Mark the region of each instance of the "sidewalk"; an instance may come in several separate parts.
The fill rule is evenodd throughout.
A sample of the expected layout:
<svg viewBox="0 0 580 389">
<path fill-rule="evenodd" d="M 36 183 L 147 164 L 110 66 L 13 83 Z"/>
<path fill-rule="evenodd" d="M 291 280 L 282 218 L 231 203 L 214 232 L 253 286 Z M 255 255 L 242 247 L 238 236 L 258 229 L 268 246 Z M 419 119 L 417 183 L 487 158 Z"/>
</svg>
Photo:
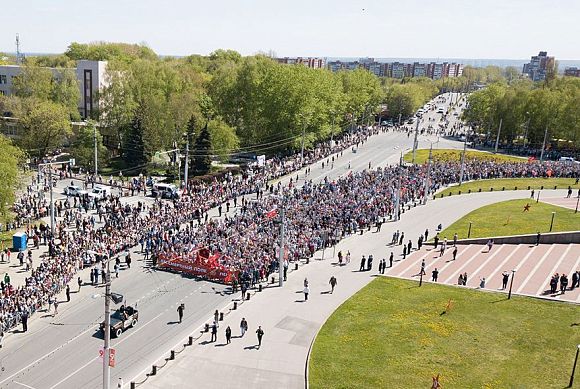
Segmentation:
<svg viewBox="0 0 580 389">
<path fill-rule="evenodd" d="M 188 387 L 195 381 L 195 388 L 304 388 L 306 361 L 317 332 L 338 306 L 372 280 L 377 273 L 378 261 L 382 258 L 387 258 L 391 250 L 387 245 L 394 230 L 398 229 L 405 232 L 405 236 L 413 240 L 427 228 L 434 232 L 437 224 L 448 225 L 466 213 L 485 205 L 505 200 L 528 197 L 527 191 L 486 193 L 430 201 L 426 207 L 413 208 L 405 213 L 400 222 L 384 224 L 381 233 L 367 232 L 362 236 L 355 235 L 341 242 L 335 252 L 350 250 L 352 257 L 350 265 L 338 267 L 335 259 L 315 260 L 288 275 L 288 282 L 281 288 L 273 287 L 255 295 L 236 310 L 230 312 L 220 324 L 217 343 L 209 342 L 211 335 L 207 332 L 191 347 L 179 354 L 154 376 L 148 378 L 138 387 L 155 389 Z M 361 255 L 374 255 L 373 271 L 368 272 L 358 272 Z M 249 330 L 245 337 L 240 338 L 239 324 L 243 316 L 248 321 Z M 265 333 L 262 347 L 257 349 L 256 328 L 261 325 Z M 303 286 L 304 277 L 309 279 L 310 296 L 308 301 L 304 303 Z M 329 294 L 329 278 L 334 275 L 338 281 L 334 294 Z M 224 333 L 227 326 L 232 328 L 232 343 L 226 346 Z M 160 365 L 169 354 L 169 350 L 160 350 Z M 132 381 L 141 382 L 145 379 L 145 372 Z M 191 328 L 192 334 L 199 334 L 199 328 Z M 559 196 L 561 191 L 555 191 L 550 195 Z M 321 252 L 317 252 L 314 258 L 321 258 Z M 395 256 L 401 254 L 398 246 Z M 327 249 L 326 258 L 332 256 Z M 420 219 L 421 225 L 415 222 Z"/>
</svg>

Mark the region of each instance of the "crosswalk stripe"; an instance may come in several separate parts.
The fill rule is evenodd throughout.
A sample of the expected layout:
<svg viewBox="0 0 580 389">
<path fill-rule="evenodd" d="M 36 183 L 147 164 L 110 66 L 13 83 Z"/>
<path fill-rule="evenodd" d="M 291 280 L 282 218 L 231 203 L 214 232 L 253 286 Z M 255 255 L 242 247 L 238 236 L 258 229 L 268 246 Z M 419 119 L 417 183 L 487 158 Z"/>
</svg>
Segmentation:
<svg viewBox="0 0 580 389">
<path fill-rule="evenodd" d="M 551 246 L 548 250 L 537 262 L 533 269 L 529 272 L 527 276 L 516 291 L 516 293 L 520 293 L 542 264 L 556 246 L 557 245 L 551 245 Z M 559 263 L 564 257 L 568 250 L 565 251 L 565 252 L 560 258 Z"/>
<path fill-rule="evenodd" d="M 547 277 L 551 277 L 559 266 L 560 266 L 565 257 L 565 256 L 572 247 L 571 243 L 567 249 L 564 253 L 555 264 L 551 270 L 551 271 L 547 273 Z M 541 283 L 541 284 L 536 293 L 535 292 L 536 295 L 542 293 L 545 289 L 546 291 L 546 287 L 545 283 Z"/>
</svg>

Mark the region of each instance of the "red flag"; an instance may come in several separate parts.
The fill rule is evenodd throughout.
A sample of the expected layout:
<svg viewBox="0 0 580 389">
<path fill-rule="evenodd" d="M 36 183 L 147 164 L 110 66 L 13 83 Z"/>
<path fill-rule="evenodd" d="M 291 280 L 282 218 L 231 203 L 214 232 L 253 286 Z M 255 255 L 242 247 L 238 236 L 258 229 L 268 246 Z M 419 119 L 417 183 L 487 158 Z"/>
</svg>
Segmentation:
<svg viewBox="0 0 580 389">
<path fill-rule="evenodd" d="M 277 214 L 277 209 L 274 209 L 270 210 L 270 211 L 266 213 L 266 217 L 269 219 L 273 219 Z"/>
</svg>

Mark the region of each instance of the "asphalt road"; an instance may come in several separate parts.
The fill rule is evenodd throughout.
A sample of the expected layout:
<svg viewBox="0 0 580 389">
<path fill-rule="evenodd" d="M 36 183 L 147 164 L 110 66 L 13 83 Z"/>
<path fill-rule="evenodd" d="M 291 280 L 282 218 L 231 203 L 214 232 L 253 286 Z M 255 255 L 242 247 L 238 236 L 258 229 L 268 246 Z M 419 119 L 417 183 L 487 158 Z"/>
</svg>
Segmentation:
<svg viewBox="0 0 580 389">
<path fill-rule="evenodd" d="M 98 327 L 103 318 L 103 297 L 104 287 L 83 286 L 80 293 L 72 293 L 72 302 L 60 304 L 58 316 L 51 313 L 37 313 L 29 323 L 29 332 L 7 336 L 4 347 L 0 352 L 0 388 L 96 388 L 102 386 L 102 361 L 99 357 L 99 351 L 103 341 Z M 113 279 L 112 290 L 124 295 L 129 305 L 137 304 L 140 320 L 136 327 L 129 329 L 118 339 L 112 339 L 111 345 L 116 351 L 116 367 L 111 370 L 111 385 L 115 388 L 118 377 L 134 377 L 149 366 L 208 320 L 216 309 L 219 309 L 232 299 L 225 286 L 187 278 L 176 274 L 150 269 L 134 247 L 132 269 L 122 269 L 119 279 Z M 349 150 L 344 151 L 342 157 L 337 157 L 333 169 L 322 169 L 321 163 L 313 164 L 308 179 L 317 182 L 325 178 L 334 179 L 348 173 L 349 161 L 352 170 L 366 169 L 370 160 L 372 167 L 383 166 L 397 162 L 401 152 L 411 149 L 414 135 L 391 131 L 371 138 L 354 153 Z M 436 148 L 462 148 L 462 143 L 441 138 Z M 186 306 L 184 322 L 177 325 L 177 305 L 183 302 Z M 420 136 L 419 147 L 426 147 L 438 138 Z M 62 193 L 62 188 L 71 181 L 64 180 L 58 183 L 57 192 Z M 144 198 L 133 196 L 122 201 L 135 202 Z M 429 116 L 440 119 L 441 115 L 431 111 L 422 118 Z M 86 271 L 80 274 L 87 283 L 89 278 Z M 300 178 L 299 185 L 304 179 L 304 173 L 298 173 Z M 209 216 L 217 216 L 217 211 L 213 209 Z M 290 177 L 286 177 L 281 180 L 287 182 Z M 70 288 L 76 292 L 76 284 Z M 64 197 L 58 194 L 55 199 Z"/>
</svg>

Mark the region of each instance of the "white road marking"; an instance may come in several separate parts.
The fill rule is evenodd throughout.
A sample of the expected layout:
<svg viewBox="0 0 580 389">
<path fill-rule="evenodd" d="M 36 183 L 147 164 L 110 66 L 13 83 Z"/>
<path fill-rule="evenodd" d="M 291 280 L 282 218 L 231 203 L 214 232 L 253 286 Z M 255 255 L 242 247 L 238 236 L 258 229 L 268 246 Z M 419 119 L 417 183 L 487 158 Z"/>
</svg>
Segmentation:
<svg viewBox="0 0 580 389">
<path fill-rule="evenodd" d="M 30 389 L 37 389 L 33 387 L 23 383 L 15 381 L 12 382 L 14 383 Z"/>
<path fill-rule="evenodd" d="M 538 261 L 534 267 L 531 272 L 530 271 L 524 280 L 516 291 L 516 293 L 520 293 L 523 289 L 527 283 L 532 278 L 534 274 L 539 268 L 544 261 L 556 246 L 557 245 L 551 245 L 551 246 L 545 254 Z M 558 263 L 559 263 L 564 259 L 565 255 L 569 250 L 572 246 L 570 244 L 568 248 L 565 252 L 559 259 Z"/>
<path fill-rule="evenodd" d="M 568 248 L 565 252 L 559 259 L 548 274 L 548 277 L 551 277 L 560 265 L 564 258 L 566 253 L 571 249 L 572 245 L 570 244 Z M 539 294 L 545 290 L 545 285 L 543 282 L 540 287 L 536 293 L 536 295 Z"/>
<path fill-rule="evenodd" d="M 169 310 L 166 310 L 161 313 L 153 318 L 143 325 L 139 326 L 139 328 L 132 332 L 127 336 L 122 339 L 111 346 L 116 346 L 122 343 L 137 333 L 142 329 L 162 315 Z M 99 358 L 98 356 L 93 358 L 87 363 L 68 375 L 54 385 L 49 388 L 52 389 L 56 387 L 66 381 L 73 376 L 88 366 L 95 361 L 95 360 Z"/>
</svg>

